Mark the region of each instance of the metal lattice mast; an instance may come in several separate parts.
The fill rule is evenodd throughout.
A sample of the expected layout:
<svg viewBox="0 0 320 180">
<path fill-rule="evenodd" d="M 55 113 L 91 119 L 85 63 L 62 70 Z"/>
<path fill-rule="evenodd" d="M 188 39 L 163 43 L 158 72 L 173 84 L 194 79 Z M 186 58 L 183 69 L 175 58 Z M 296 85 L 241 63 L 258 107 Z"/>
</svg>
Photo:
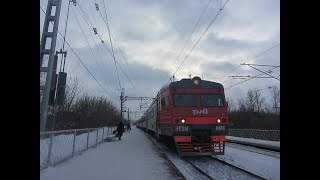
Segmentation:
<svg viewBox="0 0 320 180">
<path fill-rule="evenodd" d="M 121 89 L 121 94 L 120 98 L 121 102 L 121 122 L 123 119 L 123 112 L 125 112 L 124 101 L 125 101 L 124 96 L 124 88 Z"/>
<path fill-rule="evenodd" d="M 43 91 L 42 101 L 41 99 L 41 95 L 40 98 L 41 102 L 40 107 L 40 131 L 45 131 L 46 127 L 46 124 L 48 108 L 50 89 L 54 87 L 51 86 L 54 63 L 54 56 L 58 29 L 59 19 L 61 7 L 61 0 L 48 0 L 48 2 L 43 29 L 41 40 L 40 49 L 40 75 L 41 77 L 41 73 L 46 73 L 45 84 L 40 86 L 40 91 Z M 48 65 L 44 67 L 43 63 L 44 57 L 49 55 Z M 51 37 L 51 42 L 50 47 L 46 49 L 46 43 L 48 39 L 50 39 Z M 49 26 L 52 22 L 53 24 L 53 28 L 51 32 L 49 30 Z"/>
</svg>

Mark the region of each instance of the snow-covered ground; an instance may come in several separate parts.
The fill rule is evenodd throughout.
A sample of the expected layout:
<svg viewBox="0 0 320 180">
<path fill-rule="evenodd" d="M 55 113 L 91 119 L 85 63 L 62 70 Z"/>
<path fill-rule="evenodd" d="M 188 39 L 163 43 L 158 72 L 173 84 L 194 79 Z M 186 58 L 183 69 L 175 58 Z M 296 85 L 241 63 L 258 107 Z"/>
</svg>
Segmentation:
<svg viewBox="0 0 320 180">
<path fill-rule="evenodd" d="M 165 156 L 159 150 L 150 139 L 150 137 L 136 127 L 132 127 L 132 131 L 125 133 L 121 141 L 116 140 L 104 143 L 60 164 L 54 167 L 50 167 L 40 172 L 40 180 L 98 180 L 103 179 L 118 180 L 131 179 L 129 180 L 152 179 L 184 179 L 180 173 L 188 180 L 201 179 L 209 179 L 194 170 L 191 166 L 186 163 L 174 153 L 164 148 L 160 149 L 167 155 Z M 275 157 L 268 156 L 230 147 L 226 147 L 226 154 L 218 157 L 232 162 L 240 166 L 251 170 L 271 179 L 280 179 L 280 159 Z M 180 170 L 178 171 L 173 167 L 172 163 Z M 216 170 L 212 166 L 212 171 Z M 202 167 L 205 169 L 209 167 Z"/>
<path fill-rule="evenodd" d="M 265 145 L 277 147 L 280 147 L 280 142 L 274 141 L 258 140 L 260 139 L 247 138 L 237 137 L 231 136 L 227 136 L 227 140 L 239 141 L 243 142 L 247 142 L 252 143 Z"/>
<path fill-rule="evenodd" d="M 124 133 L 122 140 L 115 139 L 110 142 L 106 142 L 101 144 L 95 148 L 92 148 L 85 152 L 54 167 L 50 167 L 40 172 L 40 180 L 104 180 L 106 179 L 111 180 L 124 180 L 128 179 L 132 180 L 153 179 L 159 180 L 174 179 L 183 179 L 183 177 L 172 165 L 170 161 L 166 160 L 152 143 L 145 135 L 143 132 L 135 127 L 133 127 L 131 132 Z"/>
<path fill-rule="evenodd" d="M 235 165 L 255 173 L 262 176 L 272 180 L 280 179 L 280 158 L 275 157 L 256 153 L 236 148 L 226 146 L 225 153 L 225 155 L 217 155 L 216 157 L 225 161 L 230 162 Z"/>
</svg>

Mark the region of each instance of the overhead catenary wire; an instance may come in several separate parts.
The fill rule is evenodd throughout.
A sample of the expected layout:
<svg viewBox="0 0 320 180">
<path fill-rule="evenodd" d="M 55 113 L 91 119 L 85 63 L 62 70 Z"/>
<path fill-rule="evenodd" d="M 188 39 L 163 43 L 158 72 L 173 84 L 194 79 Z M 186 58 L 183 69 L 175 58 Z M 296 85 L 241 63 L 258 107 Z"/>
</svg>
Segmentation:
<svg viewBox="0 0 320 180">
<path fill-rule="evenodd" d="M 227 90 L 238 85 L 250 80 L 263 74 L 265 73 L 261 73 L 255 76 L 252 76 L 252 77 L 238 83 L 227 88 L 224 89 Z M 269 69 L 272 70 L 278 67 L 273 67 L 275 68 Z"/>
<path fill-rule="evenodd" d="M 91 27 L 96 29 L 89 17 L 81 7 L 81 4 L 79 7 L 81 8 L 82 12 L 85 15 L 81 15 L 86 17 L 83 17 L 83 18 L 87 23 L 91 25 Z M 125 76 L 129 81 L 134 88 L 135 88 L 135 87 L 128 76 L 122 68 L 120 64 L 116 61 L 118 60 L 115 60 L 116 64 L 120 67 L 120 69 Z M 113 57 L 113 54 L 105 43 L 103 43 L 106 47 L 106 48 L 112 57 Z M 100 33 L 95 34 L 98 36 L 102 43 L 103 42 L 104 42 L 102 38 L 99 34 Z M 96 4 L 98 4 L 95 1 L 93 2 Z M 110 33 L 112 37 L 111 30 L 110 32 Z M 105 21 L 103 17 L 102 15 L 103 20 Z M 86 19 L 87 17 L 88 21 Z M 119 46 L 118 47 L 119 49 Z"/>
<path fill-rule="evenodd" d="M 71 50 L 75 55 L 77 58 L 85 68 L 87 71 L 93 78 L 101 88 L 115 100 L 118 100 L 115 98 L 107 91 L 106 90 L 98 81 L 88 68 L 86 66 L 78 55 L 71 46 L 68 42 L 67 40 L 65 41 L 67 45 L 68 45 Z M 57 31 L 61 37 L 63 37 L 62 33 L 58 30 Z M 44 14 L 45 14 L 45 12 L 41 6 L 40 7 L 41 9 Z M 53 24 L 52 21 L 51 23 Z"/>
<path fill-rule="evenodd" d="M 201 14 L 200 17 L 199 17 L 197 22 L 193 28 L 189 36 L 184 44 L 183 48 L 180 51 L 176 59 L 175 58 L 175 63 L 173 63 L 173 64 L 170 69 L 169 72 L 169 74 L 174 66 L 174 64 L 177 62 L 182 52 L 185 48 L 190 39 L 199 23 L 202 18 L 204 13 L 206 12 L 207 8 L 209 5 L 211 1 L 212 0 L 209 0 Z M 164 82 L 160 83 L 163 84 L 163 83 Z"/>
<path fill-rule="evenodd" d="M 221 7 L 219 11 L 216 15 L 211 21 L 205 30 L 194 45 L 189 52 L 182 62 L 178 67 L 174 74 L 172 75 L 175 75 L 186 60 L 189 56 L 193 50 L 197 45 L 199 43 L 203 36 L 211 26 L 221 12 L 229 1 L 230 0 L 227 0 L 225 4 Z"/>
<path fill-rule="evenodd" d="M 280 43 L 277 43 L 277 44 L 259 53 L 253 57 L 249 59 L 244 63 L 246 63 L 262 55 L 276 47 L 280 45 Z M 226 76 L 227 76 L 232 72 L 233 72 L 240 67 L 241 67 L 241 63 L 240 65 L 233 69 L 231 71 L 224 75 L 220 76 L 220 78 Z M 221 82 L 223 82 L 228 78 L 223 78 Z"/>
<path fill-rule="evenodd" d="M 115 38 L 113 36 L 111 30 L 110 32 L 112 39 L 113 37 L 114 42 L 118 48 L 119 50 L 119 51 L 124 59 L 128 67 L 128 63 L 126 58 L 123 54 L 123 52 L 117 43 Z M 106 10 L 105 4 L 104 0 L 102 0 L 104 9 L 105 9 L 105 17 L 107 15 Z M 102 18 L 104 18 L 103 16 Z"/>
<path fill-rule="evenodd" d="M 250 89 L 254 92 L 261 91 L 272 88 L 273 86 L 277 86 L 277 84 L 272 84 L 274 85 L 268 85 L 266 88 L 266 86 L 258 88 Z M 242 94 L 246 94 L 249 92 L 244 92 L 246 93 L 241 93 L 242 96 Z"/>
<path fill-rule="evenodd" d="M 95 27 L 90 20 L 90 18 L 86 15 L 85 11 L 81 8 L 80 8 L 82 12 L 81 14 L 80 11 L 76 8 L 79 12 L 82 17 L 91 29 L 93 29 Z M 104 42 L 101 37 L 99 33 L 95 34 L 97 35 L 101 42 Z M 112 53 L 109 49 L 105 44 L 106 43 L 102 43 L 106 46 L 107 51 L 111 54 L 112 57 Z M 103 60 L 105 58 L 102 58 L 102 57 L 99 50 L 99 46 L 96 45 L 97 47 L 98 52 L 100 55 Z M 106 65 L 107 69 L 109 69 L 109 67 L 110 66 Z M 105 72 L 109 73 L 108 71 Z M 88 19 L 88 20 L 86 19 L 87 17 Z M 94 38 L 93 39 L 95 42 Z M 114 76 L 109 76 L 112 77 Z M 79 7 L 81 7 L 80 5 Z M 90 32 L 92 32 L 91 30 Z"/>
<path fill-rule="evenodd" d="M 99 46 L 96 44 L 95 39 L 93 34 L 92 36 L 92 27 L 94 27 L 93 24 L 89 23 L 91 22 L 89 21 L 85 18 L 89 18 L 83 10 L 81 7 L 80 10 L 77 8 L 76 9 L 87 24 L 88 25 L 90 34 L 97 48 L 98 54 L 100 55 L 101 59 L 104 59 L 99 50 Z M 106 68 L 106 69 L 109 69 L 109 67 L 106 63 L 105 61 L 102 61 Z M 108 74 L 109 74 L 110 77 L 112 77 L 114 76 L 111 76 L 108 70 L 105 72 Z M 98 35 L 100 34 L 97 34 L 100 39 L 101 40 L 100 36 Z M 108 47 L 107 50 L 109 50 Z"/>
<path fill-rule="evenodd" d="M 116 62 L 113 48 L 112 41 L 110 33 L 110 29 L 108 21 L 107 12 L 106 13 L 106 24 L 108 31 L 110 43 L 112 52 L 112 56 L 114 60 L 116 71 L 118 79 L 119 86 L 120 90 L 121 88 L 122 90 L 120 81 L 119 77 L 119 74 L 117 68 L 117 64 Z M 102 15 L 101 12 L 102 11 L 99 11 L 101 15 Z"/>
<path fill-rule="evenodd" d="M 64 52 L 65 41 L 67 30 L 68 21 L 69 13 L 70 6 L 71 0 L 69 0 L 68 8 L 67 12 L 67 16 L 65 25 L 65 29 L 63 39 L 63 43 L 62 52 Z M 65 63 L 66 55 L 67 54 L 63 53 L 63 73 L 64 71 Z M 60 71 L 61 72 L 62 61 L 61 60 Z"/>
<path fill-rule="evenodd" d="M 105 19 L 100 10 L 99 8 L 98 12 L 99 10 L 99 13 L 106 25 L 108 30 L 110 40 L 112 48 L 112 52 L 111 53 L 109 49 L 108 48 L 109 53 L 113 54 L 111 55 L 114 56 L 113 48 L 112 44 L 111 37 L 114 39 L 115 39 L 112 35 L 109 25 L 107 17 L 105 18 L 107 19 Z M 118 64 L 120 68 L 128 80 L 134 88 L 135 88 L 135 87 L 128 76 L 127 75 L 124 71 L 121 66 L 122 65 L 118 63 L 115 59 L 114 57 L 115 64 Z M 120 51 L 120 52 L 122 55 L 124 57 L 119 46 L 117 45 Z M 107 15 L 107 12 L 104 13 Z M 95 0 L 94 2 L 96 3 Z M 117 44 L 116 41 L 115 43 Z"/>
<path fill-rule="evenodd" d="M 85 15 L 82 16 L 85 21 L 86 21 L 88 25 L 90 24 L 93 29 L 94 26 L 88 15 L 86 15 L 85 10 L 84 12 L 83 7 L 82 9 L 80 5 L 80 9 L 81 8 L 83 14 Z M 119 63 L 115 60 L 115 64 L 118 64 L 120 68 L 120 69 L 124 74 L 128 80 L 129 80 L 133 87 L 134 87 L 134 86 L 128 76 L 124 71 Z M 113 57 L 114 53 L 112 53 L 106 45 L 107 44 L 103 43 L 107 48 L 108 51 Z M 95 34 L 98 36 L 102 43 L 103 42 L 105 42 L 101 39 L 103 38 L 98 34 L 100 33 Z M 88 21 L 86 20 L 87 18 L 88 20 Z M 119 81 L 118 81 L 119 83 L 121 82 Z M 111 34 L 111 31 L 110 32 Z"/>
<path fill-rule="evenodd" d="M 101 68 L 98 64 L 97 60 L 96 59 L 96 57 L 93 52 L 89 42 L 84 32 L 78 19 L 73 9 L 72 10 L 79 25 L 83 35 L 84 36 L 90 50 L 94 58 L 93 58 L 95 61 L 95 62 L 99 69 L 101 74 L 104 74 L 102 69 Z M 109 83 L 107 83 L 106 79 L 108 79 L 106 76 L 105 81 L 109 87 Z"/>
</svg>

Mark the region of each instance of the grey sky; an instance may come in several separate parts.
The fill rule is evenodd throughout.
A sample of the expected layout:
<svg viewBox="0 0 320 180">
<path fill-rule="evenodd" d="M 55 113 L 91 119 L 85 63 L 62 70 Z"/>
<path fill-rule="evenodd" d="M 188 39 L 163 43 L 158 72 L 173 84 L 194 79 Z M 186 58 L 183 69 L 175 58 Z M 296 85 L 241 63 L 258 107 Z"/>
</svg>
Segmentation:
<svg viewBox="0 0 320 180">
<path fill-rule="evenodd" d="M 164 0 L 160 1 L 152 0 L 104 0 L 112 36 L 112 40 L 121 87 L 125 88 L 125 95 L 138 97 L 143 96 L 154 97 L 164 83 L 169 82 L 170 78 L 188 54 L 208 25 L 218 12 L 226 0 L 212 0 L 181 55 L 176 59 L 209 0 Z M 246 66 L 237 67 L 242 63 L 252 63 L 257 64 L 280 65 L 280 2 L 276 0 L 230 0 L 194 49 L 182 65 L 175 75 L 175 80 L 179 80 L 190 75 L 203 77 L 204 79 L 222 83 L 226 89 L 227 98 L 237 99 L 245 95 L 248 89 L 259 89 L 274 85 L 279 86 L 280 81 L 273 79 L 253 79 L 232 87 L 230 87 L 244 80 L 232 79 L 229 75 L 257 75 L 261 72 Z M 71 4 L 66 39 L 74 50 L 98 81 L 108 92 L 104 91 L 85 69 L 69 47 L 65 45 L 68 55 L 65 69 L 69 77 L 77 77 L 84 89 L 88 90 L 91 94 L 104 96 L 112 100 L 116 106 L 120 107 L 120 97 L 119 84 L 115 64 L 111 54 L 111 49 L 107 27 L 99 12 L 105 17 L 105 11 L 102 0 L 77 0 L 77 7 Z M 58 31 L 64 32 L 68 0 L 63 0 Z M 138 102 L 131 102 L 127 101 L 124 105 L 132 111 L 140 111 Z M 40 8 L 40 36 L 41 38 L 44 15 Z M 61 50 L 63 39 L 58 35 L 56 50 Z M 280 68 L 276 68 L 269 74 L 276 77 L 280 75 Z M 98 33 L 105 43 L 103 45 L 98 36 L 93 34 L 92 25 L 97 29 Z M 41 0 L 40 5 L 46 11 L 47 0 Z M 271 67 L 257 67 L 265 72 Z M 270 93 L 265 89 L 262 94 L 267 97 Z M 100 12 L 95 9 L 95 1 L 99 6 Z M 275 47 L 265 53 L 261 53 L 272 47 Z M 87 17 L 91 20 L 84 21 L 83 17 Z M 92 50 L 90 51 L 86 37 Z M 121 49 L 122 53 L 118 50 L 118 45 Z M 80 15 L 84 10 L 85 14 Z"/>
</svg>

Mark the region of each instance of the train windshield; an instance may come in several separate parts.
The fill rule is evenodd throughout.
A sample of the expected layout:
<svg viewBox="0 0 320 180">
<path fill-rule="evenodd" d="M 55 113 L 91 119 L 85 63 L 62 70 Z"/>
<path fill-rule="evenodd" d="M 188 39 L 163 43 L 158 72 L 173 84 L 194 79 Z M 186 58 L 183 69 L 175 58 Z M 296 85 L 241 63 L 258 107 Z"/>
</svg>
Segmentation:
<svg viewBox="0 0 320 180">
<path fill-rule="evenodd" d="M 205 107 L 212 106 L 222 106 L 224 105 L 223 100 L 223 96 L 221 95 L 214 95 L 210 94 L 212 95 L 201 95 L 201 105 Z"/>
<path fill-rule="evenodd" d="M 194 94 L 174 94 L 174 105 L 177 106 L 187 107 L 192 106 L 197 106 L 197 96 Z"/>
</svg>

